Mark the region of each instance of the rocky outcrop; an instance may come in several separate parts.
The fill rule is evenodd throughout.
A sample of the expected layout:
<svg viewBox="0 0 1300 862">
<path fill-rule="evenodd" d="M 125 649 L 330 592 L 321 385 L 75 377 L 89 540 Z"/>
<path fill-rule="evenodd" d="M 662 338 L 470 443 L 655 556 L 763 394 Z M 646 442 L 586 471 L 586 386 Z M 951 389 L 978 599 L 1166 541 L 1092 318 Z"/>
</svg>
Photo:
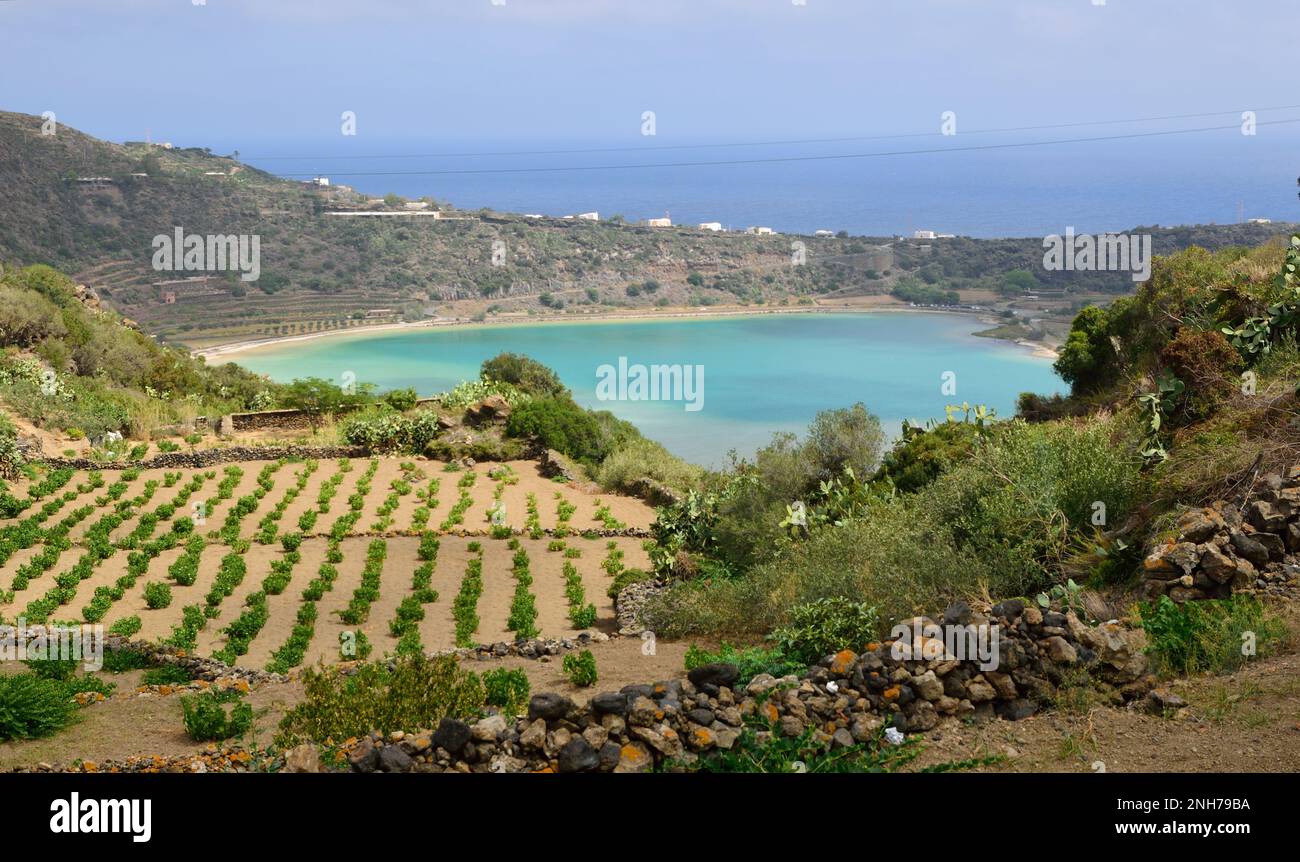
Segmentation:
<svg viewBox="0 0 1300 862">
<path fill-rule="evenodd" d="M 1273 473 L 1262 478 L 1263 490 L 1237 504 L 1219 500 L 1209 507 L 1186 510 L 1177 521 L 1177 535 L 1157 545 L 1144 560 L 1142 594 L 1149 601 L 1165 596 L 1176 602 L 1225 598 L 1238 591 L 1276 595 L 1294 592 L 1300 583 L 1300 562 L 1295 555 L 1300 549 L 1300 467 L 1295 467 L 1284 477 Z"/>
<path fill-rule="evenodd" d="M 469 425 L 476 426 L 487 424 L 503 424 L 509 419 L 512 409 L 507 401 L 502 396 L 493 394 L 466 408 L 464 416 L 464 422 Z"/>
</svg>

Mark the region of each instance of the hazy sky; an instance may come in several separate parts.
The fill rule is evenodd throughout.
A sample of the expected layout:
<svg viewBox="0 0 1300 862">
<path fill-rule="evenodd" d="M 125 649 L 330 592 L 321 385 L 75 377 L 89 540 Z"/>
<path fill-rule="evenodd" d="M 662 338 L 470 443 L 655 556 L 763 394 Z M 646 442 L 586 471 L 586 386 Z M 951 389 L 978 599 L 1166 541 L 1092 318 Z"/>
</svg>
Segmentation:
<svg viewBox="0 0 1300 862">
<path fill-rule="evenodd" d="M 367 139 L 585 140 L 638 142 L 643 110 L 656 113 L 656 143 L 916 131 L 937 128 L 942 111 L 956 111 L 961 129 L 1255 108 L 1300 102 L 1295 86 L 1294 51 L 1280 35 L 1294 28 L 1296 0 L 1042 0 L 747 0 L 489 0 L 205 0 L 0 0 L 0 108 L 31 113 L 54 110 L 60 122 L 112 140 L 144 138 L 227 149 L 278 139 L 338 141 L 341 112 L 357 112 L 359 145 Z"/>
</svg>

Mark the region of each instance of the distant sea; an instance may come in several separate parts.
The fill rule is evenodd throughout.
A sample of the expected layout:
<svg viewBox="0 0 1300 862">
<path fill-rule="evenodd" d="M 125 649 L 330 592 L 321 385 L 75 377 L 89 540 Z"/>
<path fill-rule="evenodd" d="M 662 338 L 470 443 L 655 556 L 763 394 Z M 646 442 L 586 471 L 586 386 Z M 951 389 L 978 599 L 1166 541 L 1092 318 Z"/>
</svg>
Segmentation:
<svg viewBox="0 0 1300 862">
<path fill-rule="evenodd" d="M 373 195 L 431 196 L 463 208 L 563 216 L 587 211 L 634 220 L 667 215 L 676 223 L 720 222 L 733 230 L 761 224 L 782 232 L 805 233 L 826 229 L 874 236 L 907 235 L 918 229 L 976 237 L 1035 236 L 1064 232 L 1068 225 L 1081 232 L 1118 231 L 1140 226 L 1237 222 L 1240 217 L 1300 220 L 1295 181 L 1300 172 L 1300 127 L 1260 126 L 1252 138 L 1233 130 L 1149 138 L 1005 149 L 740 165 L 685 166 L 579 171 L 413 174 L 407 172 L 505 170 L 847 155 L 857 153 L 959 147 L 1123 133 L 1134 127 L 1107 127 L 1007 134 L 971 134 L 846 143 L 664 149 L 699 143 L 660 136 L 607 141 L 538 139 L 486 140 L 375 140 L 365 136 L 230 143 L 216 152 L 240 151 L 240 158 L 279 175 L 323 175 Z M 622 151 L 515 155 L 453 155 L 602 148 Z M 1217 125 L 1231 118 L 1217 118 L 1200 125 Z"/>
<path fill-rule="evenodd" d="M 482 361 L 504 351 L 522 352 L 553 368 L 583 406 L 611 410 L 678 455 L 696 463 L 720 467 L 732 449 L 746 457 L 771 440 L 773 432 L 802 432 L 818 411 L 862 403 L 881 420 L 889 436 L 896 436 L 903 420 L 943 419 L 945 405 L 964 402 L 993 406 L 1002 417 L 1012 415 L 1019 392 L 1057 393 L 1063 386 L 1047 360 L 1019 345 L 970 335 L 979 322 L 971 316 L 883 311 L 879 313 L 788 314 L 686 319 L 444 327 L 350 335 L 281 343 L 234 354 L 229 359 L 279 381 L 308 376 L 376 383 L 381 389 L 413 387 L 422 395 L 431 395 L 477 376 Z M 597 368 L 603 364 L 617 365 L 621 356 L 630 363 L 703 366 L 703 409 L 688 412 L 681 401 L 613 401 L 597 399 Z M 941 387 L 949 371 L 957 390 L 946 395 Z"/>
</svg>

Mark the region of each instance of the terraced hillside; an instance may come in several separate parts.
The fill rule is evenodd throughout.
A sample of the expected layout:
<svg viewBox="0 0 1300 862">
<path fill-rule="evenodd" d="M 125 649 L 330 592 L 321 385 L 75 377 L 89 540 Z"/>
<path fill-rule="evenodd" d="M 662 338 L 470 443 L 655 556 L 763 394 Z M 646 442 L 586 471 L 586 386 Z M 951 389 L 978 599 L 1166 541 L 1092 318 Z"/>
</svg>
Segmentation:
<svg viewBox="0 0 1300 862">
<path fill-rule="evenodd" d="M 362 460 L 245 462 L 208 470 L 75 470 L 48 467 L 12 485 L 0 531 L 0 618 L 98 623 L 138 638 L 161 640 L 236 664 L 284 671 L 299 665 L 402 650 L 432 651 L 526 637 L 559 637 L 614 627 L 614 607 L 606 591 L 617 572 L 649 563 L 640 533 L 653 521 L 653 510 L 639 500 L 613 495 L 596 496 L 542 477 L 535 462 L 484 464 L 461 470 L 436 461 L 379 458 Z"/>
</svg>

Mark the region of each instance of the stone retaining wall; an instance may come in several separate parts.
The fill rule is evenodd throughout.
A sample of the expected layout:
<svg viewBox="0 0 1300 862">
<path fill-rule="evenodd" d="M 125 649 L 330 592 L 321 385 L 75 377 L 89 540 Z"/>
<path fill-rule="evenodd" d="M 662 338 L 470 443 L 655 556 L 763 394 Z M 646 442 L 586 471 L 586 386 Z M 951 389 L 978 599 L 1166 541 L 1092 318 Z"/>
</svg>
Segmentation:
<svg viewBox="0 0 1300 862">
<path fill-rule="evenodd" d="M 885 726 L 906 733 L 932 730 L 944 717 L 1018 720 L 1035 714 L 1072 672 L 1089 674 L 1100 691 L 1117 703 L 1147 694 L 1153 683 L 1142 648 L 1141 633 L 1112 623 L 1089 627 L 1071 613 L 1047 612 L 1015 600 L 999 603 L 985 619 L 960 602 L 947 610 L 942 620 L 917 619 L 912 624 L 998 625 L 1000 653 L 995 670 L 981 670 L 977 662 L 946 653 L 943 644 L 923 636 L 871 645 L 860 655 L 847 650 L 826 658 L 803 674 L 779 679 L 762 673 L 740 687 L 735 665 L 713 664 L 693 669 L 684 680 L 671 680 L 597 694 L 583 707 L 554 692 L 533 695 L 524 718 L 491 715 L 471 724 L 450 718 L 424 733 L 365 736 L 347 751 L 353 772 L 648 772 L 669 762 L 687 765 L 706 753 L 734 747 L 747 726 L 759 733 L 796 737 L 808 733 L 831 750 L 875 739 Z M 298 750 L 292 760 L 310 765 L 314 758 Z"/>
<path fill-rule="evenodd" d="M 86 458 L 45 458 L 42 462 L 54 468 L 65 467 L 80 470 L 117 470 L 135 467 L 146 469 L 200 469 L 226 463 L 250 461 L 273 461 L 282 458 L 313 459 L 362 458 L 371 456 L 370 450 L 361 446 L 236 446 L 164 453 L 136 462 L 109 462 Z"/>
<path fill-rule="evenodd" d="M 1220 500 L 1208 507 L 1188 510 L 1177 520 L 1178 535 L 1156 546 L 1144 560 L 1142 594 L 1149 601 L 1165 596 L 1176 602 L 1225 598 L 1238 591 L 1274 594 L 1286 591 L 1300 573 L 1294 553 L 1300 550 L 1300 467 L 1295 467 L 1284 477 L 1274 473 L 1261 478 L 1263 490 L 1238 504 Z"/>
</svg>

